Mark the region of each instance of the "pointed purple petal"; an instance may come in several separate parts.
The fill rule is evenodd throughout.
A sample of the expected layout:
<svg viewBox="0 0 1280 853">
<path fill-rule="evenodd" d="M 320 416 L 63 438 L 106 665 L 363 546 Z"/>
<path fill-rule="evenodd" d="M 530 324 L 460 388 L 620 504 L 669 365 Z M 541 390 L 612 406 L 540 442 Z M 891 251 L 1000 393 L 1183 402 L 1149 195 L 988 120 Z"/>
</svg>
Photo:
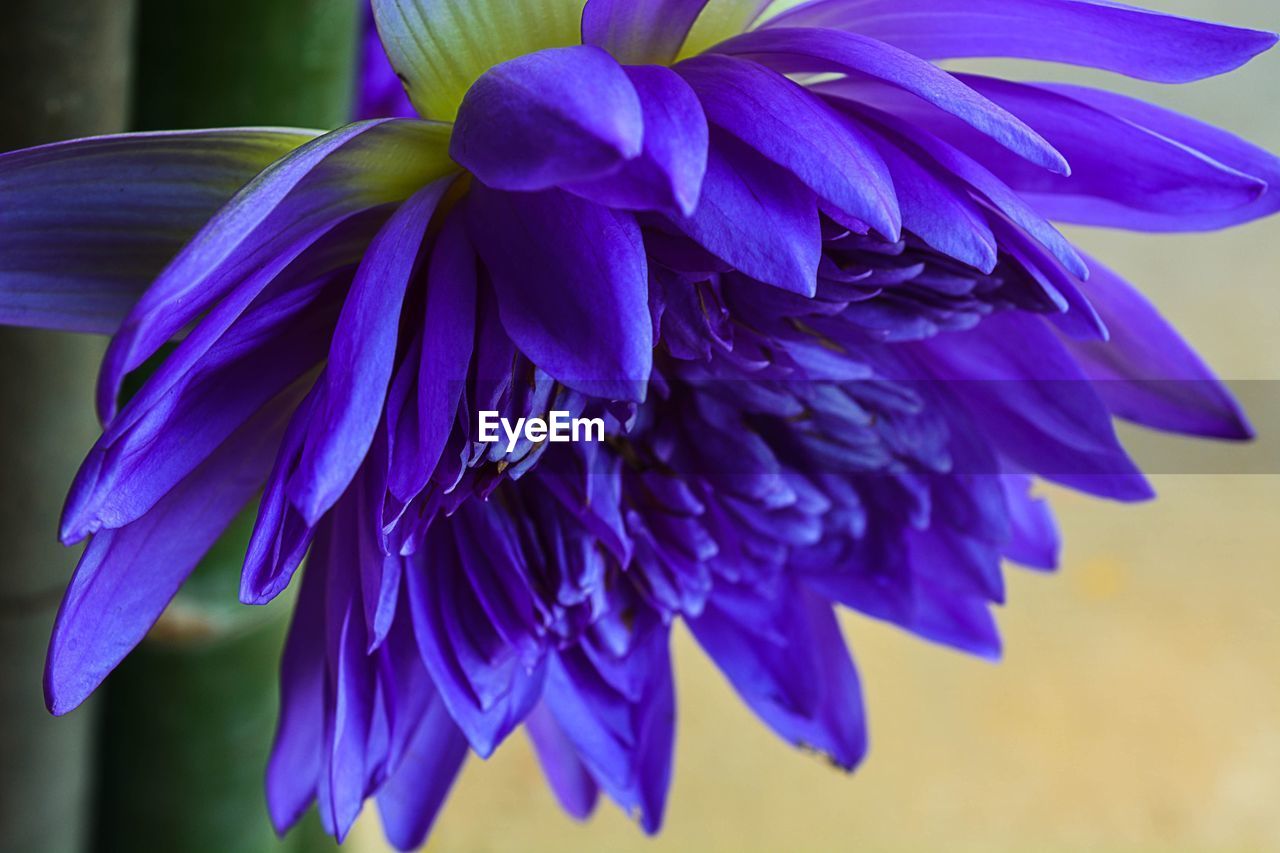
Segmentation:
<svg viewBox="0 0 1280 853">
<path fill-rule="evenodd" d="M 502 321 L 512 340 L 533 363 L 562 383 L 583 392 L 618 399 L 642 401 L 652 364 L 652 333 L 647 300 L 647 263 L 639 228 L 632 216 L 612 211 L 557 190 L 533 194 L 507 193 L 476 185 L 468 201 L 470 233 L 495 287 Z"/>
<path fill-rule="evenodd" d="M 1266 182 L 1217 162 L 1192 149 L 1066 95 L 1037 86 L 969 75 L 958 75 L 968 84 L 1038 128 L 1073 164 L 1070 177 L 1052 175 L 1015 160 L 971 133 L 953 132 L 923 116 L 916 123 L 952 141 L 1056 220 L 1076 223 L 1125 227 L 1130 216 L 1153 215 L 1175 221 L 1223 214 L 1253 205 L 1267 189 Z"/>
<path fill-rule="evenodd" d="M 998 258 L 997 243 L 985 213 L 972 199 L 966 186 L 945 170 L 932 167 L 928 157 L 915 158 L 906 149 L 868 127 L 867 132 L 874 140 L 892 174 L 902 212 L 904 228 L 917 236 L 936 250 L 987 273 L 994 271 Z"/>
<path fill-rule="evenodd" d="M 1098 262 L 1090 259 L 1091 279 L 1080 285 L 1112 332 L 1108 342 L 1067 340 L 1066 345 L 1081 364 L 1111 411 L 1118 416 L 1153 428 L 1197 436 L 1236 440 L 1250 439 L 1254 434 L 1241 408 L 1223 384 L 1196 353 L 1138 290 Z"/>
<path fill-rule="evenodd" d="M 616 658 L 601 649 L 589 653 L 581 646 L 554 657 L 549 665 L 545 700 L 559 727 L 600 787 L 623 809 L 638 816 L 642 828 L 651 835 L 660 829 L 665 813 L 673 756 L 675 716 L 675 697 L 668 646 L 668 630 L 651 626 L 628 653 Z M 619 668 L 630 690 L 622 690 L 609 670 Z"/>
<path fill-rule="evenodd" d="M 571 742 L 543 702 L 537 705 L 526 720 L 526 729 L 548 782 L 560 805 L 574 820 L 584 820 L 592 814 L 598 802 L 599 788 L 578 755 Z"/>
<path fill-rule="evenodd" d="M 241 578 L 240 599 L 243 604 L 260 605 L 268 603 L 287 587 L 313 541 L 314 527 L 307 524 L 288 499 L 284 489 L 288 479 L 296 467 L 319 394 L 318 386 L 313 389 L 295 411 L 286 430 L 272 470 L 259 502 L 259 510 L 248 546 Z"/>
<path fill-rule="evenodd" d="M 806 72 L 862 75 L 891 84 L 930 103 L 961 120 L 1031 163 L 1055 173 L 1065 174 L 1070 171 L 1066 159 L 1044 138 L 1016 115 L 976 92 L 955 76 L 926 61 L 879 41 L 854 33 L 815 29 L 778 29 L 759 31 L 743 35 L 717 46 L 714 52 L 752 58 L 785 73 Z"/>
<path fill-rule="evenodd" d="M 1120 210 L 1094 202 L 1088 208 L 1088 218 L 1084 219 L 1078 206 L 1074 216 L 1091 224 L 1145 231 L 1165 232 L 1214 230 L 1240 224 L 1271 215 L 1280 210 L 1280 157 L 1227 132 L 1194 119 L 1130 97 L 1090 88 L 1039 82 L 1038 88 L 1054 92 L 1110 114 L 1236 172 L 1265 182 L 1266 190 L 1256 201 L 1230 209 L 1209 212 L 1188 210 L 1150 211 L 1127 208 Z M 1069 218 L 1073 199 L 1028 193 L 1038 208 L 1053 218 Z M 1068 206 L 1060 211 L 1059 204 Z"/>
<path fill-rule="evenodd" d="M 1011 529 L 1011 538 L 1003 550 L 1007 558 L 1023 566 L 1048 571 L 1056 569 L 1059 564 L 1061 545 L 1061 538 L 1048 501 L 1032 493 L 1033 479 L 1024 475 L 1011 474 L 1000 477 L 1005 492 Z"/>
<path fill-rule="evenodd" d="M 702 616 L 688 621 L 694 636 L 748 704 L 775 731 L 792 744 L 819 751 L 846 771 L 859 764 L 866 751 L 865 719 L 858 677 L 830 605 L 801 584 L 786 581 L 772 591 L 718 589 Z"/>
<path fill-rule="evenodd" d="M 621 66 L 605 52 L 591 45 L 547 50 L 520 57 L 491 69 L 476 81 L 462 102 L 449 149 L 452 158 L 491 188 L 534 192 L 569 182 L 588 180 L 610 174 L 641 153 L 645 128 L 641 106 L 635 90 Z"/>
<path fill-rule="evenodd" d="M 377 802 L 387 838 L 397 850 L 414 851 L 423 845 L 467 755 L 467 742 L 437 696 L 418 725 L 417 731 L 397 770 L 392 773 L 377 795 Z"/>
<path fill-rule="evenodd" d="M 751 278 L 803 296 L 812 296 L 816 290 L 822 245 L 821 225 L 814 193 L 796 179 L 733 138 L 715 132 L 701 200 L 692 217 L 671 220 L 673 225 L 706 250 Z"/>
<path fill-rule="evenodd" d="M 119 436 L 105 435 L 98 441 L 72 487 L 62 519 L 63 541 L 76 541 L 101 528 L 118 528 L 142 516 L 177 483 L 198 466 L 263 405 L 314 368 L 324 357 L 324 341 L 330 335 L 336 315 L 339 281 L 321 279 L 303 287 L 289 289 L 259 303 L 216 343 L 181 383 L 169 389 L 155 405 Z M 137 402 L 149 399 L 154 388 L 145 386 Z"/>
<path fill-rule="evenodd" d="M 929 60 L 975 57 L 1009 57 L 1058 62 L 1104 69 L 1155 82 L 1182 83 L 1232 71 L 1277 42 L 1274 34 L 1197 21 L 1101 0 L 817 0 L 768 21 L 767 27 L 795 26 L 846 29 L 894 45 Z"/>
<path fill-rule="evenodd" d="M 469 586 L 448 531 L 438 529 L 448 524 L 441 522 L 432 527 L 423 548 L 406 571 L 406 592 L 420 655 L 447 709 L 475 751 L 485 759 L 523 720 L 541 695 L 545 672 L 545 660 L 528 670 L 511 649 L 504 647 Z"/>
<path fill-rule="evenodd" d="M 281 836 L 297 823 L 316 796 L 323 762 L 325 657 L 324 652 L 324 591 L 326 566 L 321 562 L 305 573 L 282 657 L 280 683 L 280 708 L 275 736 L 266 772 L 266 800 L 272 823 Z"/>
<path fill-rule="evenodd" d="M 891 240 L 897 240 L 902 222 L 889 171 L 873 145 L 849 117 L 841 115 L 800 86 L 780 74 L 754 62 L 726 56 L 701 56 L 681 63 L 676 69 L 696 90 L 711 124 L 726 130 L 796 176 L 821 198 L 849 215 L 864 221 Z"/>
<path fill-rule="evenodd" d="M 420 359 L 417 366 L 416 405 L 417 434 L 408 440 L 390 474 L 390 490 L 398 499 L 406 501 L 423 489 L 440 459 L 453 428 L 472 357 L 476 328 L 476 292 L 478 287 L 476 253 L 467 236 L 464 217 L 454 215 L 446 222 L 433 250 L 427 277 L 427 290 Z"/>
<path fill-rule="evenodd" d="M 375 238 L 360 265 L 337 324 L 323 381 L 324 387 L 299 464 L 288 485 L 288 495 L 311 525 L 338 500 L 363 460 L 379 423 L 393 371 L 399 333 L 401 309 L 407 288 L 415 272 L 432 215 L 451 181 L 447 179 L 426 186 L 401 206 Z"/>
<path fill-rule="evenodd" d="M 856 106 L 854 101 L 845 100 L 841 108 L 860 113 L 876 130 L 920 162 L 934 161 L 931 170 L 951 175 L 969 186 L 1054 255 L 1073 275 L 1083 278 L 1088 276 L 1088 267 L 1064 236 L 1015 192 L 974 159 L 947 142 L 908 121 L 869 107 Z M 866 90 L 842 91 L 842 83 L 823 84 L 822 90 L 843 98 L 859 97 Z"/>
<path fill-rule="evenodd" d="M 697 206 L 707 165 L 708 127 L 705 114 L 694 92 L 681 77 L 669 69 L 655 66 L 625 68 L 641 100 L 645 128 L 644 147 L 641 155 L 625 164 L 615 173 L 591 182 L 568 184 L 564 188 L 578 195 L 609 207 L 633 210 L 651 210 L 691 216 Z"/>
<path fill-rule="evenodd" d="M 1109 412 L 1091 382 L 1042 318 L 1009 312 L 989 316 L 974 330 L 946 335 L 912 347 L 926 360 L 934 377 L 949 384 L 965 404 L 980 429 L 987 433 L 996 448 L 1028 471 L 1086 492 L 1125 501 L 1147 500 L 1154 495 L 1148 483 L 1120 445 Z"/>
<path fill-rule="evenodd" d="M 261 485 L 296 397 L 285 396 L 262 410 L 140 519 L 121 529 L 102 532 L 87 546 L 61 605 L 50 644 L 45 673 L 45 698 L 52 713 L 64 714 L 81 704 L 117 664 L 139 643 L 193 569 Z"/>
</svg>

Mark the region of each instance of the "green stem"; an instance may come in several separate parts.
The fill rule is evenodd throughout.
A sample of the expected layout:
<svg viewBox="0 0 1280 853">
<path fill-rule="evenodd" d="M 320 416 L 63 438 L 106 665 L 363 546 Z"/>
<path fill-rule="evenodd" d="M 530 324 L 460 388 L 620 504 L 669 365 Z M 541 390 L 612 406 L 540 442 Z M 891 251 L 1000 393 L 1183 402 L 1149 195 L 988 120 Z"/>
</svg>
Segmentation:
<svg viewBox="0 0 1280 853">
<path fill-rule="evenodd" d="M 246 513 L 215 547 L 145 641 L 110 677 L 103 714 L 102 781 L 99 802 L 99 851 L 129 853 L 139 850 L 179 850 L 185 853 L 248 853 L 280 849 L 266 814 L 261 782 L 276 711 L 278 657 L 290 602 L 280 601 L 268 608 L 246 608 L 236 604 L 239 568 L 253 513 Z"/>
<path fill-rule="evenodd" d="M 138 92 L 135 125 L 141 130 L 250 125 L 332 128 L 349 121 L 355 90 L 354 64 L 360 0 L 139 0 Z"/>
<path fill-rule="evenodd" d="M 84 849 L 88 840 L 95 708 L 89 705 L 57 721 L 42 706 L 41 673 L 54 613 L 77 554 L 56 544 L 56 522 L 66 488 L 98 431 L 92 410 L 93 378 L 103 348 L 100 341 L 44 332 L 0 329 L 0 413 L 0 600 L 0 850 L 39 853 L 73 853 Z M 0 37 L 0 151 L 69 138 L 124 130 L 128 102 L 133 0 L 7 0 Z"/>
<path fill-rule="evenodd" d="M 284 850 L 299 853 L 333 849 L 305 829 L 294 833 L 284 844 L 276 840 L 265 811 L 263 776 L 276 714 L 279 655 L 290 605 L 286 600 L 264 609 L 237 605 L 238 576 L 253 515 L 252 509 L 221 539 L 145 641 L 106 683 L 97 848 L 102 851 L 173 850 L 188 853 L 264 853 Z M 255 125 L 331 127 L 347 121 L 354 87 L 359 3 L 350 0 L 139 0 L 136 129 Z"/>
</svg>

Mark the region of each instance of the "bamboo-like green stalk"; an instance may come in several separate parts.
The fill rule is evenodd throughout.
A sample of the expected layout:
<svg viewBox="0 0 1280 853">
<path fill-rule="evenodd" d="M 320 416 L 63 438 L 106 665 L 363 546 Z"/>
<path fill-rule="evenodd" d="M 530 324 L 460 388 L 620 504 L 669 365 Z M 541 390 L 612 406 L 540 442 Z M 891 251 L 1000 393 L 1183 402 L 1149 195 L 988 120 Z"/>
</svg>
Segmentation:
<svg viewBox="0 0 1280 853">
<path fill-rule="evenodd" d="M 288 849 L 277 842 L 266 815 L 262 780 L 277 704 L 278 659 L 290 601 L 280 601 L 268 608 L 247 608 L 237 604 L 238 572 L 253 514 L 247 513 L 224 535 L 144 642 L 110 677 L 104 705 L 98 848 L 102 853 L 167 850 L 189 853 L 252 853 Z"/>
<path fill-rule="evenodd" d="M 102 350 L 101 341 L 38 331 L 0 329 L 0 850 L 28 853 L 74 853 L 86 849 L 89 833 L 95 707 L 89 705 L 58 721 L 49 716 L 42 702 L 41 673 L 53 616 L 77 553 L 60 548 L 56 538 L 56 521 L 66 489 L 82 456 L 98 433 L 92 410 L 93 379 Z M 128 97 L 133 0 L 7 0 L 0 21 L 0 151 L 67 138 L 124 130 Z"/>
<path fill-rule="evenodd" d="M 355 92 L 354 68 L 360 0 L 139 0 L 138 92 L 134 124 L 141 130 L 250 125 L 331 128 L 348 121 Z"/>
<path fill-rule="evenodd" d="M 189 853 L 263 853 L 282 850 L 309 853 L 334 847 L 312 831 L 301 830 L 281 844 L 267 822 L 262 779 L 276 715 L 279 656 L 290 604 L 285 600 L 264 609 L 237 605 L 238 576 L 252 518 L 252 509 L 219 542 L 144 642 L 106 683 L 97 847 L 102 851 L 174 850 Z M 354 89 L 359 0 L 139 0 L 135 129 L 260 125 L 329 128 L 347 121 Z"/>
</svg>

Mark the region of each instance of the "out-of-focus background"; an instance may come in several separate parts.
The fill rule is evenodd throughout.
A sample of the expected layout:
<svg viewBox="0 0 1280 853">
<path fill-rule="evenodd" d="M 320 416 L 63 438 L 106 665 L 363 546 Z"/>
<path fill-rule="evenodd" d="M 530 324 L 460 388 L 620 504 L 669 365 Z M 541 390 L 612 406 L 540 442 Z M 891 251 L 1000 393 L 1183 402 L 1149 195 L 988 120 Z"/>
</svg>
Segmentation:
<svg viewBox="0 0 1280 853">
<path fill-rule="evenodd" d="M 1127 431 L 1139 453 L 1163 473 L 1152 478 L 1162 497 L 1155 503 L 1124 508 L 1050 489 L 1067 543 L 1062 570 L 1053 577 L 1012 570 L 1008 604 L 1001 616 L 1007 655 L 1000 665 L 974 661 L 855 616 L 845 621 L 867 694 L 873 750 L 857 773 L 847 777 L 781 743 L 752 717 L 683 631 L 676 632 L 679 726 L 674 787 L 664 833 L 651 840 L 607 802 L 587 825 L 577 825 L 556 808 L 523 735 L 516 735 L 488 762 L 471 759 L 433 834 L 431 851 L 647 851 L 1047 851 L 1280 851 L 1280 347 L 1280 218 L 1221 234 L 1163 237 L 1074 230 L 1070 236 L 1144 289 L 1227 380 L 1237 380 L 1263 439 L 1249 447 L 1211 447 Z M 1099 74 L 1020 63 L 982 64 L 1009 76 L 1103 84 L 1198 116 L 1280 152 L 1280 54 L 1279 50 L 1231 76 L 1183 87 L 1165 87 Z M 1277 0 L 1143 0 L 1143 5 L 1185 15 L 1280 30 Z M 347 846 L 365 853 L 385 851 L 372 808 Z M 223 820 L 265 820 L 258 806 L 251 815 L 224 814 Z"/>
</svg>

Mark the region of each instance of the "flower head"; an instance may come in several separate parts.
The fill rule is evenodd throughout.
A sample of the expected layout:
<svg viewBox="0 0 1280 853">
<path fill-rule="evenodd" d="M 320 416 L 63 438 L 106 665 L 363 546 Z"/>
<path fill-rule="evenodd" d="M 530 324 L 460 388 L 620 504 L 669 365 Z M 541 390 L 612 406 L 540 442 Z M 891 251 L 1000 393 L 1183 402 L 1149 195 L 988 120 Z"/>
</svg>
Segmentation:
<svg viewBox="0 0 1280 853">
<path fill-rule="evenodd" d="M 1280 209 L 1280 160 L 1187 117 L 1104 91 L 944 72 L 937 60 L 998 56 L 1066 62 L 1163 82 L 1186 82 L 1232 70 L 1275 43 L 1276 37 L 1092 0 L 467 0 L 374 0 L 372 8 L 391 69 L 369 48 L 365 110 L 403 111 L 393 77 L 419 116 L 367 119 L 329 133 L 249 129 L 103 137 L 0 155 L 0 321 L 113 334 L 98 390 L 104 433 L 73 485 L 61 531 L 69 543 L 92 536 L 54 629 L 45 687 L 55 713 L 77 706 L 137 643 L 223 528 L 261 492 L 241 590 L 248 604 L 278 596 L 307 557 L 282 673 L 282 713 L 267 783 L 272 818 L 284 829 L 315 800 L 328 829 L 342 837 L 372 795 L 397 846 L 420 844 L 467 753 L 490 754 L 517 726 L 527 726 L 555 792 L 571 815 L 588 815 L 601 790 L 656 831 L 670 782 L 675 706 L 667 634 L 682 619 L 748 704 L 779 736 L 852 769 L 867 746 L 857 675 L 835 619 L 838 604 L 980 656 L 1000 653 L 990 606 L 1003 601 L 1002 560 L 1053 568 L 1058 536 L 1032 476 L 1124 501 L 1151 495 L 1114 435 L 1113 416 L 1192 435 L 1245 438 L 1250 430 L 1230 397 L 1145 298 L 1066 241 L 1052 220 L 1165 232 L 1233 226 Z M 490 445 L 477 434 L 480 411 L 518 418 L 559 410 L 604 419 L 605 443 Z M 136 395 L 121 399 L 126 377 L 150 370 Z"/>
</svg>

